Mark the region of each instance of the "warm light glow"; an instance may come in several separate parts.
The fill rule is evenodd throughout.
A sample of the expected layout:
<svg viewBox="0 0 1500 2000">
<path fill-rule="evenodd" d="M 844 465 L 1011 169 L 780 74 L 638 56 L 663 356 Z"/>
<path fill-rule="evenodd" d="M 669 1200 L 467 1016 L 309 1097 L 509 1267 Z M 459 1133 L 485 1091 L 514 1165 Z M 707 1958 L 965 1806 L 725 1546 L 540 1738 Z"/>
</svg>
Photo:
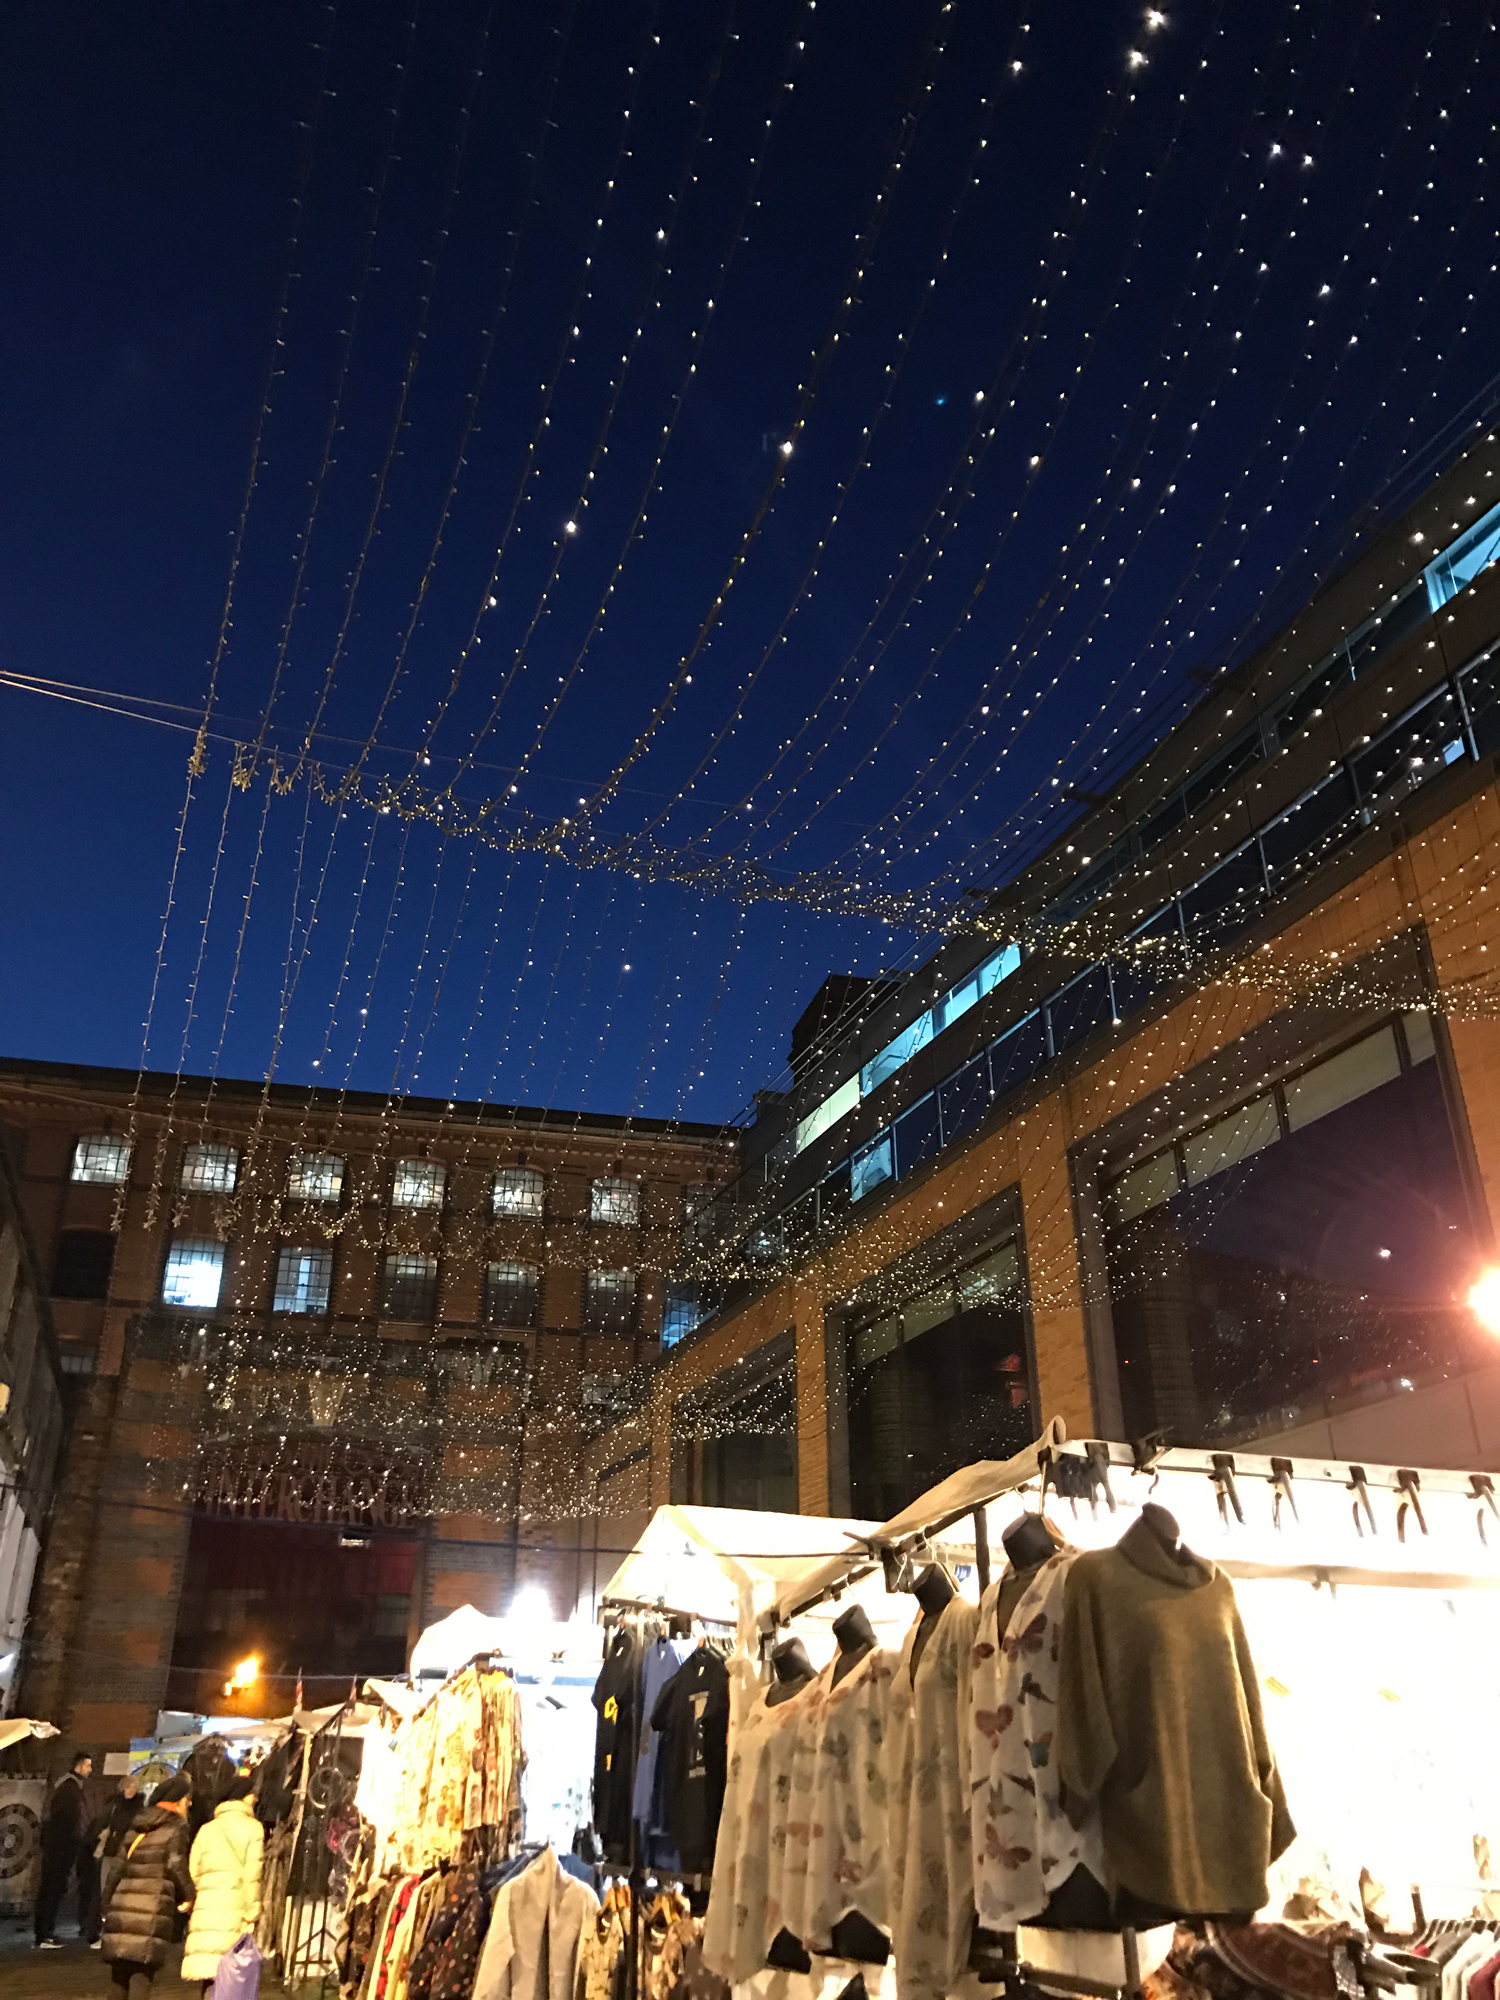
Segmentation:
<svg viewBox="0 0 1500 2000">
<path fill-rule="evenodd" d="M 246 1688 L 254 1684 L 259 1678 L 260 1663 L 257 1656 L 251 1656 L 238 1663 L 234 1667 L 230 1685 L 236 1689 Z"/>
<path fill-rule="evenodd" d="M 1468 1304 L 1483 1327 L 1490 1333 L 1500 1334 L 1500 1267 L 1490 1266 L 1485 1269 L 1471 1287 L 1468 1294 Z"/>
</svg>

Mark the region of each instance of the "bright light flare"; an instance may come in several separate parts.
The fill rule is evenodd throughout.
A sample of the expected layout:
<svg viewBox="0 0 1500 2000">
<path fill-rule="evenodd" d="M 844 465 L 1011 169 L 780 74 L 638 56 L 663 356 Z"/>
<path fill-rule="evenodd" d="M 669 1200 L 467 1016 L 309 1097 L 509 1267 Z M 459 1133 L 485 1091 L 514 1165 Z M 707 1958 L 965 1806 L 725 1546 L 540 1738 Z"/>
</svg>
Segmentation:
<svg viewBox="0 0 1500 2000">
<path fill-rule="evenodd" d="M 235 1689 L 243 1689 L 253 1685 L 258 1680 L 260 1672 L 260 1662 L 258 1656 L 251 1656 L 236 1664 L 233 1670 L 230 1686 Z"/>
<path fill-rule="evenodd" d="M 1500 1267 L 1490 1266 L 1483 1270 L 1468 1292 L 1468 1305 L 1487 1332 L 1500 1336 Z"/>
</svg>

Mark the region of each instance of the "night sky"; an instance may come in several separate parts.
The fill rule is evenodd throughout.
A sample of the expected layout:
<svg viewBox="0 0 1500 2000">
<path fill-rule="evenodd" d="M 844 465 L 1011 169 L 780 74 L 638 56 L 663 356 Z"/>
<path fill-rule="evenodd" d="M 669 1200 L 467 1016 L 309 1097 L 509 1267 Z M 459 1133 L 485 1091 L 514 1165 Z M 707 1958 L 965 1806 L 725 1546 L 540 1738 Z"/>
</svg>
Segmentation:
<svg viewBox="0 0 1500 2000">
<path fill-rule="evenodd" d="M 0 321 L 1 1054 L 126 1065 L 157 1067 L 723 1121 L 782 1069 L 790 1024 L 826 973 L 914 963 L 974 886 L 1001 881 L 1064 824 L 1067 786 L 1105 784 L 1182 712 L 1267 592 L 1287 611 L 1335 561 L 1361 508 L 1394 498 L 1495 372 L 1498 36 L 1484 7 L 1064 1 L 1019 10 L 1007 0 L 560 0 L 154 0 L 154 5 L 14 0 L 0 26 L 6 309 Z"/>
</svg>

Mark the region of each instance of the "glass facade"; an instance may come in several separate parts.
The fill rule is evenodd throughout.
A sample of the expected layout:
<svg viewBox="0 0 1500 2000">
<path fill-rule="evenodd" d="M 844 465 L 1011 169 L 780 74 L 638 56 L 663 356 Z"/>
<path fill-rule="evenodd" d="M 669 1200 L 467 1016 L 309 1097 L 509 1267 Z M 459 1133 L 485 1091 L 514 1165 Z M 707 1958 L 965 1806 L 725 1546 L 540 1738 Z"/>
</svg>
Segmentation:
<svg viewBox="0 0 1500 2000">
<path fill-rule="evenodd" d="M 743 1509 L 798 1513 L 795 1369 L 789 1365 L 774 1372 L 756 1386 L 709 1409 L 686 1411 L 679 1403 L 673 1417 L 673 1497 L 675 1501 Z"/>
<path fill-rule="evenodd" d="M 846 1330 L 849 1459 L 853 1513 L 860 1518 L 887 1519 L 929 1487 L 969 1462 L 1009 1457 L 1035 1435 L 1026 1344 L 1024 1290 L 1017 1247 L 1013 1240 L 895 1309 L 854 1319 Z"/>
<path fill-rule="evenodd" d="M 1494 1357 L 1465 1302 L 1480 1260 L 1427 1015 L 1418 1011 L 1373 1032 L 1131 1169 L 1106 1192 L 1106 1240 L 1110 1295 L 1127 1435 L 1137 1437 L 1161 1430 L 1172 1444 L 1207 1446 L 1245 1441 L 1412 1389 Z"/>
</svg>

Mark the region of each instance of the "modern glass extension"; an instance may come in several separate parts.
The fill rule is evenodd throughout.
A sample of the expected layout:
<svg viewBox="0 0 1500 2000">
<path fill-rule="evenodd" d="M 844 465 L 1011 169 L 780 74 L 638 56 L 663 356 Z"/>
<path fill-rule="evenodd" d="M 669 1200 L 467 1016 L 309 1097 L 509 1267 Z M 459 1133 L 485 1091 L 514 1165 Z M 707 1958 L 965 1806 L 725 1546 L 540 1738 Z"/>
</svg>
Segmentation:
<svg viewBox="0 0 1500 2000">
<path fill-rule="evenodd" d="M 1145 920 L 1109 959 L 1083 969 L 783 1209 L 762 1218 L 741 1245 L 741 1265 L 770 1267 L 796 1256 L 880 1187 L 915 1170 L 975 1126 L 990 1108 L 1099 1026 L 1128 1019 L 1190 971 L 1194 963 L 1251 929 L 1268 903 L 1291 889 L 1373 822 L 1454 765 L 1500 751 L 1500 654 L 1491 648 L 1425 695 L 1193 885 Z M 1454 540 L 1425 570 L 1306 673 L 1292 690 L 1179 785 L 1151 816 L 1090 862 L 1040 921 L 1062 929 L 1094 904 L 1119 876 L 1260 760 L 1276 753 L 1322 716 L 1390 647 L 1500 557 L 1499 505 Z M 805 1150 L 1021 964 L 1021 953 L 1014 943 L 993 953 L 796 1125 L 794 1151 Z M 675 1280 L 668 1286 L 664 1341 L 683 1338 L 724 1301 Z M 722 1219 L 733 1214 L 736 1188 L 695 1219 L 697 1241 L 733 1240 Z M 738 1198 L 753 1202 L 752 1183 L 742 1176 Z"/>
</svg>

